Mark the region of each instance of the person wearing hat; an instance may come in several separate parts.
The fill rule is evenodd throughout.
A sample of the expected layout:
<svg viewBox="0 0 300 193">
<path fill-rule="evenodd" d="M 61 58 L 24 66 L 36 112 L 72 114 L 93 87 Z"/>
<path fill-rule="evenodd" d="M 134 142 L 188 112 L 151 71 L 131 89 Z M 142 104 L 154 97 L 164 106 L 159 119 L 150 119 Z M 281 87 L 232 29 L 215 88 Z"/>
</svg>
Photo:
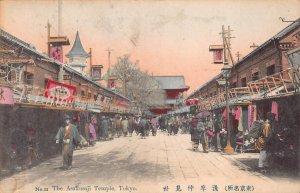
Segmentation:
<svg viewBox="0 0 300 193">
<path fill-rule="evenodd" d="M 71 117 L 67 115 L 65 115 L 64 118 L 64 122 L 62 126 L 59 129 L 56 136 L 56 144 L 61 143 L 62 145 L 63 165 L 63 169 L 71 169 L 72 165 L 73 152 L 75 144 L 80 142 L 80 136 L 76 127 L 72 124 L 71 123 Z"/>
</svg>

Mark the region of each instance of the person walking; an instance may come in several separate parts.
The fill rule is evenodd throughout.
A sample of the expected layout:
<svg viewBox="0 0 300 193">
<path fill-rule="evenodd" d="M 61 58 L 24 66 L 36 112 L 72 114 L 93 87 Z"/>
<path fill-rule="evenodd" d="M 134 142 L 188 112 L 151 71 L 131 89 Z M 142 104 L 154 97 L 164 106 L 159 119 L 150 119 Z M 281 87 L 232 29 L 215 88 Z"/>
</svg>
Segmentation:
<svg viewBox="0 0 300 193">
<path fill-rule="evenodd" d="M 89 134 L 90 138 L 89 136 L 90 141 L 90 145 L 95 145 L 95 144 L 97 140 L 96 125 L 97 121 L 95 116 L 92 116 L 91 121 L 89 124 Z"/>
<path fill-rule="evenodd" d="M 108 131 L 110 130 L 109 126 L 110 127 L 109 119 L 105 116 L 102 116 L 101 128 L 102 138 L 104 141 L 108 139 Z"/>
<path fill-rule="evenodd" d="M 147 121 L 144 116 L 142 116 L 140 121 L 139 124 L 139 129 L 141 134 L 141 138 L 144 139 L 146 139 L 146 135 L 147 127 L 148 126 Z"/>
<path fill-rule="evenodd" d="M 70 116 L 66 115 L 64 117 L 64 122 L 62 126 L 59 129 L 56 136 L 56 144 L 61 143 L 62 145 L 63 165 L 63 169 L 68 170 L 66 169 L 71 169 L 72 165 L 73 156 L 73 152 L 75 145 L 76 144 L 80 142 L 80 136 L 78 131 L 76 127 L 72 124 L 71 125 L 71 120 Z"/>
<path fill-rule="evenodd" d="M 198 131 L 199 129 L 200 134 L 199 141 L 202 145 L 203 151 L 204 153 L 208 153 L 208 146 L 207 144 L 208 142 L 206 130 L 204 122 L 204 119 L 200 119 L 202 120 L 198 121 L 197 126 Z"/>
<path fill-rule="evenodd" d="M 152 130 L 152 135 L 155 136 L 156 136 L 159 125 L 157 116 L 156 118 L 154 115 L 151 120 Z"/>
<path fill-rule="evenodd" d="M 119 138 L 122 134 L 122 123 L 119 115 L 116 115 L 115 121 L 116 127 L 117 138 L 118 136 Z"/>
<path fill-rule="evenodd" d="M 266 172 L 269 170 L 269 166 L 268 159 L 270 155 L 269 156 L 269 152 L 267 152 L 271 136 L 272 130 L 270 123 L 271 122 L 267 119 L 264 124 L 264 126 L 258 138 L 255 143 L 255 149 L 259 150 L 260 152 L 259 157 L 258 166 L 261 172 Z"/>
<path fill-rule="evenodd" d="M 135 128 L 135 122 L 133 117 L 131 115 L 128 121 L 128 128 L 129 136 L 132 137 L 132 134 Z"/>
<path fill-rule="evenodd" d="M 200 131 L 198 127 L 197 126 L 198 122 L 198 118 L 197 117 L 193 117 L 195 118 L 192 118 L 191 123 L 191 128 L 190 132 L 191 136 L 192 146 L 193 151 L 196 151 L 198 149 L 200 137 Z"/>
<path fill-rule="evenodd" d="M 123 135 L 125 138 L 128 134 L 128 121 L 126 117 L 124 116 L 122 119 L 122 127 Z"/>
</svg>

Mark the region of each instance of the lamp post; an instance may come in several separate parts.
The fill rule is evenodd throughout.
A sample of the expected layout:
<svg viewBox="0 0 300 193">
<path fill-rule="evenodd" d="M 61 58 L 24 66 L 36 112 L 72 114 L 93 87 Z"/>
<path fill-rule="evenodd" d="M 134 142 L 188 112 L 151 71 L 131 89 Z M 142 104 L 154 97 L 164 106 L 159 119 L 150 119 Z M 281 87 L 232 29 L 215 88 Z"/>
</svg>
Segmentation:
<svg viewBox="0 0 300 193">
<path fill-rule="evenodd" d="M 233 154 L 234 152 L 234 150 L 231 145 L 231 132 L 230 123 L 229 114 L 229 110 L 228 87 L 228 80 L 230 73 L 231 68 L 226 61 L 225 63 L 224 61 L 224 65 L 222 69 L 222 70 L 225 80 L 225 91 L 226 107 L 227 129 L 227 144 L 225 148 L 224 149 L 224 153 L 229 154 Z"/>
</svg>

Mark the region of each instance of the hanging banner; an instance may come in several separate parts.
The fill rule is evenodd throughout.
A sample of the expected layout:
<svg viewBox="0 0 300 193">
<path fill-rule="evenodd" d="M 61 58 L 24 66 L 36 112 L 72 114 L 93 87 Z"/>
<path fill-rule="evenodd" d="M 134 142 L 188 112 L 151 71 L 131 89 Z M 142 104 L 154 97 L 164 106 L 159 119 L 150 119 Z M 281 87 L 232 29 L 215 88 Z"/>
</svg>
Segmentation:
<svg viewBox="0 0 300 193">
<path fill-rule="evenodd" d="M 51 47 L 50 50 L 50 54 L 51 58 L 55 59 L 57 61 L 62 63 L 63 61 L 63 51 L 62 46 L 57 46 L 59 47 Z"/>
<path fill-rule="evenodd" d="M 187 106 L 196 105 L 198 104 L 198 99 L 194 98 L 196 99 L 190 99 L 185 101 L 185 103 Z"/>
<path fill-rule="evenodd" d="M 13 105 L 14 103 L 13 97 L 13 93 L 12 89 L 5 87 L 0 87 L 0 104 Z"/>
<path fill-rule="evenodd" d="M 212 51 L 213 53 L 213 63 L 216 64 L 223 64 L 223 45 L 212 45 L 209 47 L 209 51 Z"/>
<path fill-rule="evenodd" d="M 91 69 L 91 74 L 92 80 L 97 81 L 97 80 L 101 80 L 101 70 L 103 67 L 102 65 L 98 65 L 96 66 L 92 66 Z"/>
<path fill-rule="evenodd" d="M 108 84 L 109 88 L 113 90 L 115 89 L 115 79 L 109 79 L 108 82 L 109 80 Z"/>
<path fill-rule="evenodd" d="M 50 98 L 56 100 L 69 102 L 73 102 L 73 97 L 76 91 L 76 87 L 74 86 L 69 85 L 57 82 L 52 80 L 48 80 L 45 93 L 44 94 L 45 97 Z"/>
</svg>

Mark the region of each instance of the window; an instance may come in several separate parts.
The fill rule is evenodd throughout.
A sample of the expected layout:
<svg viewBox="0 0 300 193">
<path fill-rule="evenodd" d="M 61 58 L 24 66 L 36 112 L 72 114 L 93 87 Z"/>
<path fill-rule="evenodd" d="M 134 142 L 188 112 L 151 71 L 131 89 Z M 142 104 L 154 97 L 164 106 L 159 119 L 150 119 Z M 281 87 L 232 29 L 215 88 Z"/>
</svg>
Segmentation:
<svg viewBox="0 0 300 193">
<path fill-rule="evenodd" d="M 24 75 L 24 83 L 29 85 L 33 85 L 34 81 L 34 74 L 29 72 L 26 72 L 25 70 Z"/>
<path fill-rule="evenodd" d="M 259 72 L 256 72 L 252 74 L 252 81 L 255 81 L 259 79 Z"/>
<path fill-rule="evenodd" d="M 230 84 L 230 88 L 236 88 L 237 86 L 237 82 L 232 82 L 234 83 Z"/>
<path fill-rule="evenodd" d="M 246 87 L 247 85 L 246 77 L 244 78 L 242 78 L 241 81 L 241 85 L 242 87 Z"/>
<path fill-rule="evenodd" d="M 92 97 L 92 95 L 89 91 L 88 95 L 88 99 L 91 99 Z"/>
<path fill-rule="evenodd" d="M 97 98 L 97 95 L 94 95 L 94 99 L 96 102 Z"/>
<path fill-rule="evenodd" d="M 270 65 L 272 66 L 267 67 L 267 76 L 269 76 L 275 73 L 275 65 Z"/>
<path fill-rule="evenodd" d="M 81 94 L 82 95 L 80 96 L 85 97 L 85 93 L 82 89 Z"/>
</svg>

